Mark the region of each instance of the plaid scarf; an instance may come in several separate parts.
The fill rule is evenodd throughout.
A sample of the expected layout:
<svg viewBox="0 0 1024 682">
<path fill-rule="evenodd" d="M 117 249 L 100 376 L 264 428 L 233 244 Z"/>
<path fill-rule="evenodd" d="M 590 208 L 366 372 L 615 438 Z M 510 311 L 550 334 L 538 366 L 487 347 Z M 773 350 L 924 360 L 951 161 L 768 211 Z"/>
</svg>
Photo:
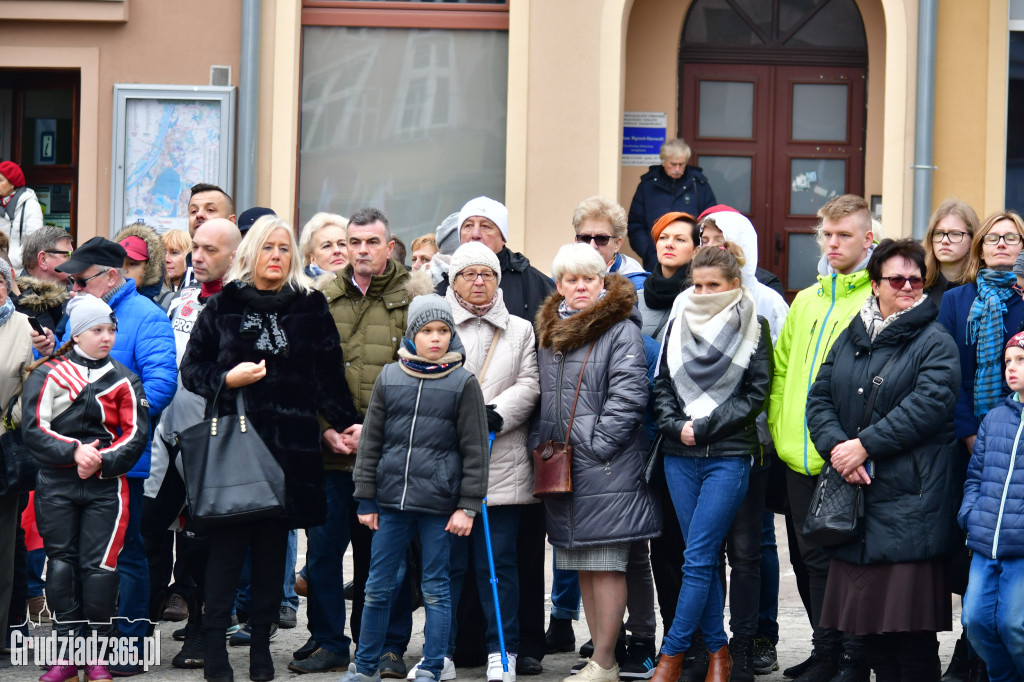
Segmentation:
<svg viewBox="0 0 1024 682">
<path fill-rule="evenodd" d="M 451 349 L 436 361 L 431 361 L 416 354 L 415 344 L 410 340 L 403 337 L 398 353 L 400 366 L 408 375 L 418 378 L 438 378 L 448 375 L 463 364 L 463 358 L 462 354 Z"/>
<path fill-rule="evenodd" d="M 967 342 L 976 346 L 976 370 L 974 392 L 974 415 L 981 420 L 998 403 L 1003 393 L 1002 361 L 1005 332 L 1003 318 L 1007 311 L 1005 302 L 1013 295 L 1012 285 L 1016 283 L 1016 276 L 1011 272 L 983 269 L 978 272 L 977 282 L 978 294 L 971 307 L 967 321 Z"/>
<path fill-rule="evenodd" d="M 668 367 L 676 393 L 687 416 L 692 420 L 709 416 L 714 409 L 734 394 L 759 343 L 760 329 L 754 300 L 746 286 L 737 289 L 719 293 L 700 295 L 688 294 L 666 340 L 666 348 Z"/>
</svg>

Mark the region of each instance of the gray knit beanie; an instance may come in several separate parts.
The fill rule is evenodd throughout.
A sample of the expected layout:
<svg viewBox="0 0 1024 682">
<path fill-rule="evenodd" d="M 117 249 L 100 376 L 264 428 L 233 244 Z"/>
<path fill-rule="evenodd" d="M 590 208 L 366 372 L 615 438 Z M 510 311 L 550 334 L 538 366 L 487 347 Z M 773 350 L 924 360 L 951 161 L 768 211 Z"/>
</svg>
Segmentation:
<svg viewBox="0 0 1024 682">
<path fill-rule="evenodd" d="M 6 282 L 8 290 L 10 290 L 14 283 L 14 277 L 12 268 L 5 258 L 0 255 L 0 275 Z"/>
<path fill-rule="evenodd" d="M 454 334 L 455 326 L 450 306 L 446 299 L 436 294 L 416 296 L 409 305 L 407 319 L 406 338 L 412 341 L 420 329 L 432 321 L 440 321 L 445 323 Z"/>
<path fill-rule="evenodd" d="M 112 310 L 106 302 L 89 294 L 79 292 L 68 302 L 67 311 L 69 318 L 68 326 L 71 338 L 97 325 L 108 323 L 116 323 Z"/>
<path fill-rule="evenodd" d="M 451 256 L 460 245 L 460 225 L 458 221 L 459 213 L 454 213 L 445 218 L 443 222 L 436 228 L 435 235 L 435 240 L 440 253 Z"/>
<path fill-rule="evenodd" d="M 1016 260 L 1012 270 L 1015 275 L 1019 277 L 1024 278 L 1024 252 L 1022 252 Z"/>
</svg>

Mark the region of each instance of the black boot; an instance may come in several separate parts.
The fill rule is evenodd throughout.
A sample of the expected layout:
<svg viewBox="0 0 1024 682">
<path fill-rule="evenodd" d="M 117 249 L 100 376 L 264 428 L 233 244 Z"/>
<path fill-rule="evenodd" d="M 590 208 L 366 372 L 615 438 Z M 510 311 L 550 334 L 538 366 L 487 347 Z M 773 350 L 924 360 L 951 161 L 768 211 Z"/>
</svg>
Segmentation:
<svg viewBox="0 0 1024 682">
<path fill-rule="evenodd" d="M 545 635 L 545 652 L 549 654 L 567 652 L 571 652 L 575 650 L 575 639 L 573 627 L 571 619 L 566 619 L 551 617 L 549 621 L 549 625 Z"/>
<path fill-rule="evenodd" d="M 953 654 L 948 667 L 941 678 L 941 682 L 969 682 L 970 668 L 967 649 L 966 634 L 964 633 L 956 643 Z"/>
<path fill-rule="evenodd" d="M 205 678 L 208 682 L 234 682 L 233 671 L 229 662 L 226 645 L 225 632 L 224 628 L 204 628 L 203 632 L 204 638 L 204 656 Z"/>
<path fill-rule="evenodd" d="M 698 630 L 692 637 L 690 646 L 685 656 L 679 682 L 704 682 L 708 671 L 710 656 L 705 644 L 702 632 Z"/>
<path fill-rule="evenodd" d="M 839 659 L 838 672 L 831 678 L 830 682 L 869 682 L 871 671 L 869 666 L 863 656 L 844 652 Z"/>
<path fill-rule="evenodd" d="M 753 648 L 754 642 L 753 637 L 740 635 L 733 638 L 729 644 L 729 649 L 733 662 L 731 677 L 732 682 L 753 682 L 755 678 L 753 667 Z"/>
<path fill-rule="evenodd" d="M 830 682 L 839 672 L 839 659 L 842 651 L 840 646 L 816 646 L 803 672 L 796 678 L 796 682 Z"/>
<path fill-rule="evenodd" d="M 253 624 L 250 651 L 250 669 L 249 678 L 254 682 L 268 682 L 274 679 L 275 675 L 274 666 L 269 646 L 271 624 Z"/>
</svg>

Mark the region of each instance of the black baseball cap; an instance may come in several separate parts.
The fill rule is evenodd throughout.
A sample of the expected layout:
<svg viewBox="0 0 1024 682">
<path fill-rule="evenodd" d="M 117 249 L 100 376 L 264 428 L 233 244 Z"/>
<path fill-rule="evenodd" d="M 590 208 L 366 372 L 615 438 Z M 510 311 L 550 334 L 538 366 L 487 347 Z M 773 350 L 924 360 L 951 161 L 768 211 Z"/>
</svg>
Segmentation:
<svg viewBox="0 0 1024 682">
<path fill-rule="evenodd" d="M 70 274 L 80 273 L 92 265 L 120 268 L 124 266 L 124 261 L 126 254 L 124 247 L 117 243 L 102 237 L 94 237 L 73 251 L 71 258 L 54 269 L 60 272 Z"/>
<path fill-rule="evenodd" d="M 252 207 L 242 212 L 238 217 L 236 224 L 243 236 L 253 225 L 259 218 L 269 215 L 276 217 L 276 212 L 269 208 L 261 207 Z"/>
</svg>

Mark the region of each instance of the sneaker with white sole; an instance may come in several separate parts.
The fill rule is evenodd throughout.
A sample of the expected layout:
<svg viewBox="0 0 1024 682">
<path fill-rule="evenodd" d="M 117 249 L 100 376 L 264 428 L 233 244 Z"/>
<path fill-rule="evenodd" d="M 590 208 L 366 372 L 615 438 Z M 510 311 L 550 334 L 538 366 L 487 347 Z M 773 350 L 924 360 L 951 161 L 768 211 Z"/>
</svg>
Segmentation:
<svg viewBox="0 0 1024 682">
<path fill-rule="evenodd" d="M 502 664 L 500 652 L 488 653 L 488 659 L 486 671 L 488 682 L 502 682 L 504 678 L 504 669 Z M 516 681 L 516 654 L 507 653 L 507 663 L 510 676 L 512 682 Z"/>
<path fill-rule="evenodd" d="M 618 682 L 620 669 L 618 664 L 614 664 L 611 669 L 605 669 L 601 667 L 593 660 L 589 660 L 586 664 L 575 676 L 571 676 L 563 679 L 563 682 Z"/>
<path fill-rule="evenodd" d="M 456 670 L 454 664 L 453 659 L 445 656 L 442 672 L 441 671 L 440 681 L 444 682 L 456 679 Z M 422 664 L 424 660 L 422 657 L 417 664 L 408 671 L 407 680 L 415 680 L 420 664 Z"/>
</svg>

